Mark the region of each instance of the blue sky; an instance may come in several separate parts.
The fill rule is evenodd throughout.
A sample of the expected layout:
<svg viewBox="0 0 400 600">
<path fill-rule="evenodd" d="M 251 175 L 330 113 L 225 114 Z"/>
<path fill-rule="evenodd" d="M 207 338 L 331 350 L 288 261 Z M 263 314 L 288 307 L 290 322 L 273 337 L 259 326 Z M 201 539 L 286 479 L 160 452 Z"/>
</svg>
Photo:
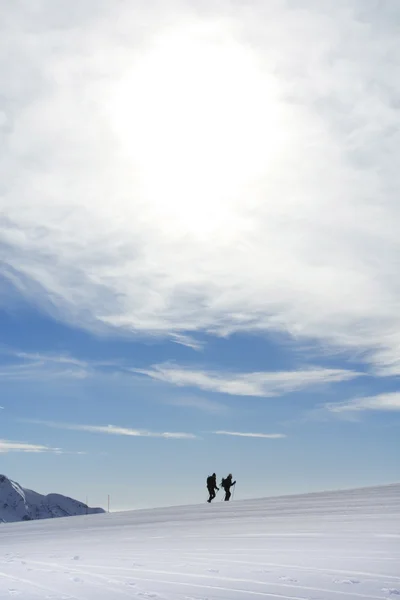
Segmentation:
<svg viewBox="0 0 400 600">
<path fill-rule="evenodd" d="M 399 81 L 395 78 L 400 10 L 394 1 L 379 7 L 355 1 L 244 3 L 172 3 L 89 2 L 66 9 L 46 0 L 34 9 L 25 1 L 5 8 L 3 37 L 8 59 L 0 63 L 3 90 L 0 103 L 0 472 L 41 492 L 58 491 L 105 507 L 109 493 L 113 509 L 204 501 L 206 475 L 232 472 L 238 480 L 237 498 L 398 482 L 400 338 L 398 159 Z"/>
</svg>

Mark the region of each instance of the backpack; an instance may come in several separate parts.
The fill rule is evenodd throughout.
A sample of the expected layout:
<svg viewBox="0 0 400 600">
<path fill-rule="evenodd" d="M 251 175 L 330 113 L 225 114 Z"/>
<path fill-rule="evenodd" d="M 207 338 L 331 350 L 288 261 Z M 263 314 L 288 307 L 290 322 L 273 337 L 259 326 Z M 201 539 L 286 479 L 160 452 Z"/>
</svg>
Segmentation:
<svg viewBox="0 0 400 600">
<path fill-rule="evenodd" d="M 212 476 L 208 476 L 206 481 L 207 485 L 207 487 L 211 487 L 213 484 L 213 478 Z"/>
<path fill-rule="evenodd" d="M 226 483 L 226 479 L 224 478 L 222 478 L 221 483 L 221 487 L 222 487 L 224 488 Z"/>
</svg>

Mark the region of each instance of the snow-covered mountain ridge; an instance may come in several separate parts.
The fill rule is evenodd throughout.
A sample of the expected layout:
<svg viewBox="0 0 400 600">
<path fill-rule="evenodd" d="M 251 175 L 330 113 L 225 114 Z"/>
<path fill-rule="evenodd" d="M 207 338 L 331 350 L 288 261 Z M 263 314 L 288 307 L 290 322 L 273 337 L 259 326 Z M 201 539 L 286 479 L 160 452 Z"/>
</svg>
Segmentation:
<svg viewBox="0 0 400 600">
<path fill-rule="evenodd" d="M 106 512 L 101 508 L 89 508 L 83 503 L 60 494 L 55 494 L 43 495 L 28 489 L 23 488 L 17 483 L 4 475 L 0 475 L 0 523 L 8 522 L 25 521 L 58 517 L 75 516 L 87 514 L 102 513 Z"/>
</svg>

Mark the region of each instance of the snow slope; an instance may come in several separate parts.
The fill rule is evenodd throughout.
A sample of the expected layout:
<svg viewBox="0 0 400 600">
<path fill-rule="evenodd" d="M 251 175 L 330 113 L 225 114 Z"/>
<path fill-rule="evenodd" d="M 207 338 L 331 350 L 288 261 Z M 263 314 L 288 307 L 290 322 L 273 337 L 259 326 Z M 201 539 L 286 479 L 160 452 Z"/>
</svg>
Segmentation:
<svg viewBox="0 0 400 600">
<path fill-rule="evenodd" d="M 100 508 L 90 508 L 78 501 L 68 497 L 58 494 L 50 494 L 45 496 L 30 490 L 22 488 L 19 484 L 11 480 L 4 475 L 0 475 L 0 523 L 27 520 L 81 515 L 85 514 L 104 513 L 105 511 Z"/>
<path fill-rule="evenodd" d="M 0 528 L 0 598 L 98 600 L 125 598 L 183 600 L 229 600 L 261 598 L 323 600 L 332 600 L 400 598 L 400 484 L 378 488 L 228 503 L 218 502 L 196 506 L 130 512 L 8 524 Z"/>
</svg>

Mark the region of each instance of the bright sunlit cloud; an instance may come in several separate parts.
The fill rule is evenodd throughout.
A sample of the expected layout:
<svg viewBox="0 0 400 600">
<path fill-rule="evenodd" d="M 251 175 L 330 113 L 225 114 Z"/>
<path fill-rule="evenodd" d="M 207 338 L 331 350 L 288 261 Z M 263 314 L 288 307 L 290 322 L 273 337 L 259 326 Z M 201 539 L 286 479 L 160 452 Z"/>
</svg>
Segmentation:
<svg viewBox="0 0 400 600">
<path fill-rule="evenodd" d="M 115 3 L 97 8 L 76 23 L 66 14 L 64 28 L 55 27 L 51 2 L 38 19 L 12 2 L 7 10 L 12 28 L 6 27 L 1 38 L 14 62 L 0 73 L 4 85 L 0 105 L 1 164 L 2 184 L 0 234 L 2 245 L 2 272 L 8 286 L 0 301 L 8 305 L 13 289 L 51 315 L 76 326 L 104 332 L 116 327 L 123 333 L 160 334 L 183 341 L 198 332 L 221 335 L 237 332 L 280 332 L 322 344 L 324 348 L 357 351 L 381 376 L 400 373 L 400 288 L 398 284 L 399 162 L 398 126 L 400 85 L 395 60 L 398 40 L 390 11 L 353 0 L 347 2 L 308 3 L 305 9 L 292 3 L 251 1 L 246 7 L 222 1 L 200 9 L 178 3 L 167 10 L 149 3 Z"/>
<path fill-rule="evenodd" d="M 148 220 L 161 226 L 161 232 L 178 240 L 182 235 L 204 240 L 216 233 L 229 241 L 247 227 L 242 211 L 243 193 L 261 177 L 266 178 L 278 159 L 287 134 L 283 120 L 284 111 L 280 102 L 278 81 L 274 76 L 263 71 L 257 55 L 248 47 L 236 41 L 227 27 L 211 22 L 198 21 L 181 25 L 167 32 L 160 32 L 134 60 L 132 68 L 112 87 L 108 104 L 110 123 L 122 157 L 130 161 L 136 173 L 139 194 Z"/>
</svg>

